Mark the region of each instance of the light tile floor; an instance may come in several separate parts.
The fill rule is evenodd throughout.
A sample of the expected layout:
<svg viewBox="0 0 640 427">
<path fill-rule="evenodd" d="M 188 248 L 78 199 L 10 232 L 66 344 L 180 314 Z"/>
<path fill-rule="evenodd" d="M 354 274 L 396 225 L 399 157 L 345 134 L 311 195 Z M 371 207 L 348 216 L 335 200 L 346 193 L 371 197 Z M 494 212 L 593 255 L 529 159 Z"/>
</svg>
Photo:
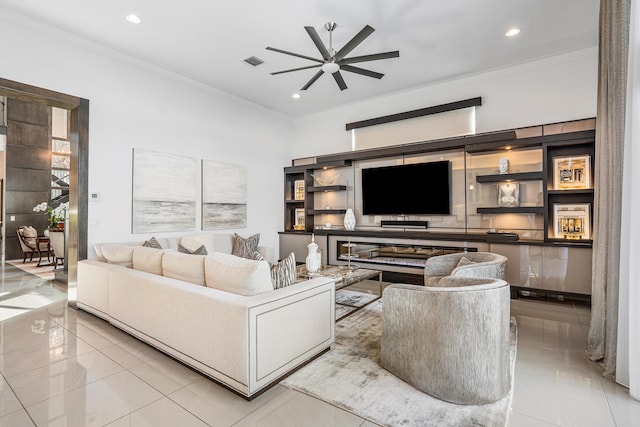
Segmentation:
<svg viewBox="0 0 640 427">
<path fill-rule="evenodd" d="M 90 314 L 67 307 L 65 289 L 9 266 L 1 270 L 0 296 L 0 426 L 52 425 L 67 426 L 97 425 L 119 426 L 375 426 L 360 417 L 313 398 L 278 385 L 250 403 Z M 626 389 L 600 377 L 598 368 L 584 354 L 589 318 L 589 309 L 570 305 L 519 300 L 512 302 L 512 313 L 518 319 L 519 337 L 513 402 L 509 426 L 640 426 L 640 403 L 629 398 Z"/>
</svg>

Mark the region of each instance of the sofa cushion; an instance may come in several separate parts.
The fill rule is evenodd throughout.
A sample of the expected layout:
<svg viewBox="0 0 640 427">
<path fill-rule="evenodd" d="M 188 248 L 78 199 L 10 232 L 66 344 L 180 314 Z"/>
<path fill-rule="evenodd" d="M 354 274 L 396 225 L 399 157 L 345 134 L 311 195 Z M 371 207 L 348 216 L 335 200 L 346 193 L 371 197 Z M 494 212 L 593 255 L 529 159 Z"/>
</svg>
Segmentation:
<svg viewBox="0 0 640 427">
<path fill-rule="evenodd" d="M 135 246 L 122 244 L 103 244 L 101 247 L 102 256 L 105 258 L 108 263 L 122 265 L 132 269 L 133 265 L 133 253 Z"/>
<path fill-rule="evenodd" d="M 205 285 L 205 279 L 204 262 L 205 256 L 199 255 L 191 255 L 182 253 L 175 251 L 167 251 L 162 258 L 162 274 L 164 276 L 200 285 Z"/>
<path fill-rule="evenodd" d="M 164 250 L 150 247 L 140 246 L 136 246 L 133 250 L 132 263 L 134 269 L 147 272 L 152 274 L 161 275 L 163 274 L 162 261 Z"/>
<path fill-rule="evenodd" d="M 296 283 L 296 263 L 293 251 L 290 255 L 279 262 L 271 266 L 270 271 L 272 284 L 274 289 L 279 289 Z"/>
<path fill-rule="evenodd" d="M 271 281 L 269 265 L 267 262 L 251 260 L 231 255 L 217 252 L 206 257 L 204 264 L 205 266 L 206 286 L 239 295 L 250 296 L 274 290 Z"/>
<path fill-rule="evenodd" d="M 182 244 L 178 244 L 178 252 L 193 255 L 208 255 L 208 251 L 204 245 L 200 245 L 197 249 L 192 250 L 185 248 Z"/>
<path fill-rule="evenodd" d="M 260 234 L 256 234 L 251 236 L 247 238 L 244 238 L 235 233 L 234 234 L 234 240 L 233 244 L 232 255 L 244 258 L 251 259 L 254 253 L 257 249 L 260 237 Z"/>
<path fill-rule="evenodd" d="M 192 253 L 198 249 L 203 245 L 206 249 L 207 253 L 212 253 L 217 251 L 216 246 L 214 234 L 210 233 L 203 233 L 199 234 L 186 236 L 181 239 L 180 244 L 181 245 Z"/>
<path fill-rule="evenodd" d="M 164 249 L 155 237 L 151 237 L 151 238 L 143 243 L 143 246 L 146 247 L 160 249 Z"/>
</svg>

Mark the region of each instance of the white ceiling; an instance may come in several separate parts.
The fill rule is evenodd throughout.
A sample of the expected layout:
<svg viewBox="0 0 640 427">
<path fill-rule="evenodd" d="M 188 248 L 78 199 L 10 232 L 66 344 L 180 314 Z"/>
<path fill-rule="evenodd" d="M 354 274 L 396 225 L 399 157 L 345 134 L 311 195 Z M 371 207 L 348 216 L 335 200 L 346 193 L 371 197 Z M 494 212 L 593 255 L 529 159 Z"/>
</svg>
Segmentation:
<svg viewBox="0 0 640 427">
<path fill-rule="evenodd" d="M 55 0 L 0 0 L 1 6 L 55 26 L 291 117 L 299 117 L 366 99 L 430 84 L 455 77 L 472 74 L 597 45 L 598 0 L 248 0 L 219 1 L 207 0 Z M 271 72 L 314 64 L 309 61 L 265 50 L 269 46 L 317 58 L 321 57 L 303 27 L 313 25 L 326 45 L 329 35 L 323 27 L 330 20 L 338 24 L 333 37 L 334 49 L 338 49 L 366 25 L 370 25 L 377 30 L 348 56 L 356 56 L 395 50 L 400 50 L 400 58 L 354 64 L 386 75 L 380 80 L 342 71 L 348 89 L 341 92 L 331 76 L 325 74 L 305 92 L 298 91 L 318 70 L 313 69 L 273 76 Z M 123 18 L 130 13 L 137 13 L 144 21 L 139 25 L 131 25 Z M 516 25 L 523 31 L 511 39 L 504 36 L 505 30 Z M 254 68 L 242 60 L 255 55 L 265 62 Z M 293 100 L 291 94 L 301 92 L 301 99 Z"/>
</svg>

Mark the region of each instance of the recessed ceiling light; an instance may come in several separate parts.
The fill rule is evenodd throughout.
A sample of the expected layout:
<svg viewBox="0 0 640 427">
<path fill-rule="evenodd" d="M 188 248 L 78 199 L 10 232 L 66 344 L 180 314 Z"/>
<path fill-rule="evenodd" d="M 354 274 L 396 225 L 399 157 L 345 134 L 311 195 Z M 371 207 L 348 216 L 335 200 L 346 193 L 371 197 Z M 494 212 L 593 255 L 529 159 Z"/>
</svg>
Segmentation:
<svg viewBox="0 0 640 427">
<path fill-rule="evenodd" d="M 516 27 L 512 27 L 514 28 L 510 28 L 505 34 L 505 36 L 510 37 L 512 37 L 520 33 L 520 29 Z"/>
<path fill-rule="evenodd" d="M 129 22 L 135 24 L 140 24 L 142 21 L 142 19 L 138 16 L 134 14 L 130 14 L 125 17 L 125 19 Z"/>
<path fill-rule="evenodd" d="M 300 94 L 296 93 L 295 92 L 292 96 L 293 99 L 299 99 L 301 98 Z"/>
</svg>

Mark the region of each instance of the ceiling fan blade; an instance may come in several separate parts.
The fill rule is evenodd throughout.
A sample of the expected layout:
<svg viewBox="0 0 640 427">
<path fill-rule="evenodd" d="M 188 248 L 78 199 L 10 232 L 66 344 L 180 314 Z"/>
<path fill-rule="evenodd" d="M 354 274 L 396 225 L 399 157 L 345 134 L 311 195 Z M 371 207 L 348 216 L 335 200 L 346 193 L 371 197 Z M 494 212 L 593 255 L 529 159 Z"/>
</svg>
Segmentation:
<svg viewBox="0 0 640 427">
<path fill-rule="evenodd" d="M 363 62 L 379 60 L 399 57 L 399 51 L 393 51 L 389 52 L 359 56 L 355 57 L 345 58 L 340 61 L 340 64 L 349 64 Z"/>
<path fill-rule="evenodd" d="M 267 51 L 268 50 L 293 56 L 298 57 L 316 62 L 323 63 L 326 61 L 299 54 L 271 47 L 266 47 Z"/>
<path fill-rule="evenodd" d="M 314 65 L 297 68 L 291 69 L 275 72 L 269 73 L 272 75 L 276 75 L 286 73 L 303 70 L 313 68 L 317 68 L 322 66 L 322 64 L 316 64 L 318 65 Z"/>
<path fill-rule="evenodd" d="M 337 62 L 341 60 L 356 47 L 370 35 L 375 31 L 373 27 L 367 25 L 336 53 L 334 57 Z"/>
<path fill-rule="evenodd" d="M 323 73 L 324 75 L 324 71 L 321 69 L 300 89 L 303 90 L 307 90 Z"/>
<path fill-rule="evenodd" d="M 340 69 L 342 70 L 370 77 L 380 79 L 384 76 L 384 74 L 356 67 L 349 65 L 341 65 Z"/>
<path fill-rule="evenodd" d="M 342 91 L 348 88 L 339 70 L 334 73 L 332 73 L 332 77 L 333 76 L 341 91 Z"/>
<path fill-rule="evenodd" d="M 314 27 L 308 26 L 304 26 L 305 29 L 312 40 L 323 57 L 326 61 L 330 61 L 332 59 L 330 53 L 324 44 L 321 40 L 317 32 Z"/>
</svg>

